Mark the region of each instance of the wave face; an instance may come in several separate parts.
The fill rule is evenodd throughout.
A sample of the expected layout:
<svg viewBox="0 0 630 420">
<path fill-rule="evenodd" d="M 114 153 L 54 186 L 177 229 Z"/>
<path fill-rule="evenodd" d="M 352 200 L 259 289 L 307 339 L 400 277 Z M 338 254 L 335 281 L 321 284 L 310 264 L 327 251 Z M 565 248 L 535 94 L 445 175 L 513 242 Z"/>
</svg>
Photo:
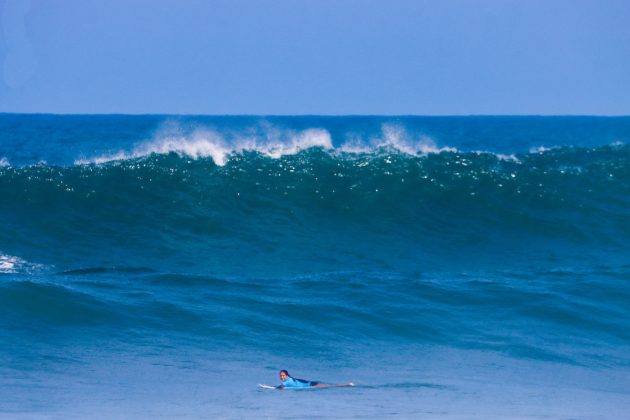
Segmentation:
<svg viewBox="0 0 630 420">
<path fill-rule="evenodd" d="M 418 343 L 500 351 L 512 356 L 575 363 L 628 363 L 615 351 L 630 345 L 627 283 L 630 255 L 630 137 L 630 119 L 564 118 L 464 118 L 306 117 L 294 118 L 216 117 L 212 118 L 4 116 L 0 168 L 0 274 L 1 327 L 16 334 L 23 330 L 135 331 L 169 337 L 184 335 L 209 345 L 256 346 L 271 350 L 281 340 L 286 353 L 301 347 L 314 351 L 340 349 L 347 343 Z M 600 349 L 603 342 L 611 351 L 607 355 Z"/>
<path fill-rule="evenodd" d="M 245 271 L 268 275 L 368 267 L 379 270 L 418 270 L 523 264 L 561 257 L 569 266 L 590 260 L 628 261 L 630 176 L 630 147 L 621 145 L 586 148 L 565 147 L 501 160 L 496 154 L 452 151 L 417 156 L 386 148 L 362 153 L 330 152 L 318 146 L 275 159 L 255 151 L 232 154 L 222 167 L 209 158 L 192 159 L 172 153 L 94 164 L 61 167 L 45 165 L 0 168 L 1 216 L 9 222 L 0 227 L 0 237 L 5 248 L 23 250 L 45 263 L 71 267 L 83 262 L 85 248 L 110 249 L 109 253 L 95 253 L 88 265 L 128 265 L 130 259 L 168 270 L 178 268 L 178 263 L 196 271 L 235 275 Z"/>
</svg>

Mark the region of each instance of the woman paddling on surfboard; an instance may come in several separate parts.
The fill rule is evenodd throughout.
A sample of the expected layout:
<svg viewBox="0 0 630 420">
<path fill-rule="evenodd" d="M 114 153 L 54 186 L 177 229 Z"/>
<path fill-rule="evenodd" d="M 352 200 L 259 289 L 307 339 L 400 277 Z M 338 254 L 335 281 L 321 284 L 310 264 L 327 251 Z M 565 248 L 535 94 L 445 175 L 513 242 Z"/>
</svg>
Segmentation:
<svg viewBox="0 0 630 420">
<path fill-rule="evenodd" d="M 328 384 L 322 383 L 315 381 L 309 381 L 301 379 L 294 378 L 290 376 L 287 370 L 281 370 L 279 374 L 280 379 L 282 384 L 276 388 L 282 389 L 285 388 L 294 388 L 317 387 L 347 386 L 355 386 L 352 382 L 345 384 Z"/>
</svg>

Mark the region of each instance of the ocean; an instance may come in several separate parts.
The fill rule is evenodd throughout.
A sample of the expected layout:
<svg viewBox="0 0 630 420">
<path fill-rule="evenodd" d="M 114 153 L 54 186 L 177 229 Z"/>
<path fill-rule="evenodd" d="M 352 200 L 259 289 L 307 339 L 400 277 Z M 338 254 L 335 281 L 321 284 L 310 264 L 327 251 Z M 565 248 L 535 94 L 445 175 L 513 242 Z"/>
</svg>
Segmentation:
<svg viewBox="0 0 630 420">
<path fill-rule="evenodd" d="M 441 418 L 622 419 L 630 414 L 630 117 L 202 116 L 152 115 L 38 115 L 0 114 L 0 418 Z M 337 383 L 353 381 L 356 387 L 297 391 L 259 390 L 258 383 L 277 385 L 280 368 L 299 378 Z"/>
</svg>

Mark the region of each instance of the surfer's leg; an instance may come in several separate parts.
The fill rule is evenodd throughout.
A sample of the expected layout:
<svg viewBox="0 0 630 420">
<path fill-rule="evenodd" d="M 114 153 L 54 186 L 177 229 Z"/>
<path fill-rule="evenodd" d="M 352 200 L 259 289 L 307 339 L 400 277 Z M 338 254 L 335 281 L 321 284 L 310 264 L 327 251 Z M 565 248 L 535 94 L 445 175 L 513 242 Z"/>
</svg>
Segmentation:
<svg viewBox="0 0 630 420">
<path fill-rule="evenodd" d="M 354 386 L 354 384 L 352 382 L 344 384 L 329 384 L 323 383 L 313 382 L 312 381 L 311 386 L 318 387 L 341 387 Z"/>
</svg>

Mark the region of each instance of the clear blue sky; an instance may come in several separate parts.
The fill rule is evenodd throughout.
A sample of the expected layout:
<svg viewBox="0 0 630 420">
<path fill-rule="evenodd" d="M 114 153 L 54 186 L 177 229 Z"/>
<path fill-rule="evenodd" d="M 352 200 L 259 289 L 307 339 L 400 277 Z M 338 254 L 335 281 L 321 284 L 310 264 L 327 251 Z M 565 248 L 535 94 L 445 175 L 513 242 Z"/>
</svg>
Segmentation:
<svg viewBox="0 0 630 420">
<path fill-rule="evenodd" d="M 0 0 L 2 12 L 0 39 L 1 78 L 0 83 L 0 112 L 110 113 L 279 114 L 581 114 L 630 115 L 630 0 L 432 0 L 54 0 Z"/>
</svg>

